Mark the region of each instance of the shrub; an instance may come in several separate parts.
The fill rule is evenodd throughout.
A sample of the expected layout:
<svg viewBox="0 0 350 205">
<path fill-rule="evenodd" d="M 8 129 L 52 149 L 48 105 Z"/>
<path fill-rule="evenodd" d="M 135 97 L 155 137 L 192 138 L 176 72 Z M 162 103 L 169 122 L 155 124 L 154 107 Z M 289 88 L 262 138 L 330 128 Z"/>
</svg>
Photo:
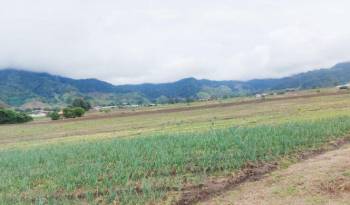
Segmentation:
<svg viewBox="0 0 350 205">
<path fill-rule="evenodd" d="M 83 100 L 85 99 L 77 98 L 79 99 L 75 99 L 72 104 L 72 107 L 78 107 L 82 108 L 86 111 L 90 110 L 91 108 L 91 104 L 87 101 Z"/>
<path fill-rule="evenodd" d="M 73 108 L 73 111 L 76 117 L 82 117 L 85 113 L 85 109 L 84 109 L 80 107 L 75 107 L 77 108 Z"/>
<path fill-rule="evenodd" d="M 64 108 L 63 111 L 63 116 L 66 118 L 75 118 L 76 117 L 73 111 L 73 108 Z"/>
<path fill-rule="evenodd" d="M 58 112 L 56 111 L 52 112 L 51 112 L 47 115 L 53 120 L 59 120 L 60 118 L 60 116 Z"/>
<path fill-rule="evenodd" d="M 34 119 L 30 116 L 26 114 L 21 112 L 17 112 L 12 110 L 6 109 L 0 109 L 0 124 L 10 124 L 23 123 L 28 122 L 33 120 Z"/>
<path fill-rule="evenodd" d="M 79 107 L 70 107 L 72 108 L 67 108 L 63 109 L 63 116 L 66 118 L 70 118 L 81 117 L 85 114 L 85 110 L 83 108 Z"/>
</svg>

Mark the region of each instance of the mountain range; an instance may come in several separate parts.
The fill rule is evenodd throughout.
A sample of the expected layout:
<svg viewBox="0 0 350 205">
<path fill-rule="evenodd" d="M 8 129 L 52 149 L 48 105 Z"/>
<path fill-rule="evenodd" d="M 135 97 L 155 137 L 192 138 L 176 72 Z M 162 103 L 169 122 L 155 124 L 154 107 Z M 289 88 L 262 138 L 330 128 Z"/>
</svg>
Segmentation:
<svg viewBox="0 0 350 205">
<path fill-rule="evenodd" d="M 85 79 L 79 80 L 53 75 L 46 73 L 40 73 L 14 69 L 4 69 L 0 70 L 0 106 L 8 105 L 18 107 L 22 106 L 29 107 L 34 104 L 44 106 L 63 106 L 68 104 L 78 97 L 82 97 L 90 101 L 95 105 L 126 104 L 124 103 L 137 104 L 141 104 L 154 102 L 165 103 L 198 99 L 202 98 L 220 98 L 234 96 L 250 95 L 256 93 L 287 89 L 291 88 L 302 89 L 329 87 L 349 82 L 350 80 L 350 62 L 336 64 L 331 68 L 319 69 L 286 77 L 273 79 L 258 79 L 246 81 L 238 81 L 230 80 L 226 81 L 200 80 L 193 78 L 186 78 L 175 82 L 154 84 L 149 83 L 134 85 L 120 85 L 116 86 L 106 82 L 95 79 Z"/>
</svg>

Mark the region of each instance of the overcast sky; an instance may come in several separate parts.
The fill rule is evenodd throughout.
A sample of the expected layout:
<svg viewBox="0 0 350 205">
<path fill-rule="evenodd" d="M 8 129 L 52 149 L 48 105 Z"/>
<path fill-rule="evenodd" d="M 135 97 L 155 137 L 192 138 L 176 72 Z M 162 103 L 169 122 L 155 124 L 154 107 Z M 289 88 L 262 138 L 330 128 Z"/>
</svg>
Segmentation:
<svg viewBox="0 0 350 205">
<path fill-rule="evenodd" d="M 350 0 L 0 0 L 0 68 L 12 67 L 35 71 L 43 71 L 75 78 L 96 78 L 116 84 L 148 82 L 167 82 L 190 76 L 217 80 L 228 79 L 242 80 L 267 77 L 277 77 L 321 67 L 328 67 L 338 62 L 350 60 L 350 11 Z"/>
</svg>

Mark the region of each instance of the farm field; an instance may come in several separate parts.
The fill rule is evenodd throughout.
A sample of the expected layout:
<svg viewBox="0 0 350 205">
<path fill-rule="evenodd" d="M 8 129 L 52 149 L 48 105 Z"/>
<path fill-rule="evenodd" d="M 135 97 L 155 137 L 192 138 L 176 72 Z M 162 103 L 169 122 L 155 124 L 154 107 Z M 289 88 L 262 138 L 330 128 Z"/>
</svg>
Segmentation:
<svg viewBox="0 0 350 205">
<path fill-rule="evenodd" d="M 41 119 L 32 123 L 17 125 L 11 125 L 1 126 L 0 133 L 0 148 L 23 145 L 46 143 L 53 141 L 69 140 L 71 141 L 83 139 L 88 140 L 121 137 L 131 137 L 156 133 L 198 132 L 235 126 L 253 126 L 259 124 L 273 124 L 293 121 L 313 119 L 336 116 L 344 114 L 350 114 L 350 109 L 347 102 L 350 100 L 350 95 L 346 93 L 338 93 L 326 90 L 318 97 L 283 99 L 273 98 L 277 101 L 267 101 L 262 103 L 254 99 L 243 99 L 249 103 L 241 103 L 241 99 L 227 100 L 223 102 L 218 101 L 210 102 L 199 102 L 189 105 L 185 104 L 165 106 L 158 108 L 144 108 L 135 111 L 125 110 L 109 113 L 93 113 L 88 115 L 84 118 L 64 121 L 50 121 Z M 320 95 L 314 92 L 309 93 L 304 92 L 299 95 Z M 298 96 L 298 93 L 283 97 L 293 97 Z"/>
<path fill-rule="evenodd" d="M 210 106 L 195 103 L 191 105 L 177 105 L 161 108 L 153 108 L 123 114 L 112 113 L 105 117 L 95 117 L 79 120 L 52 122 L 43 121 L 20 125 L 8 125 L 0 127 L 0 204 L 152 204 L 187 204 L 183 194 L 194 188 L 199 188 L 212 179 L 233 175 L 248 165 L 270 163 L 306 150 L 316 150 L 327 142 L 341 139 L 350 132 L 350 93 L 342 93 L 325 95 L 321 93 L 310 96 L 260 101 L 249 101 L 249 103 L 224 102 L 224 106 L 219 103 L 211 102 Z"/>
<path fill-rule="evenodd" d="M 240 205 L 249 205 L 253 204 L 266 205 L 274 204 L 275 205 L 298 205 L 302 204 L 319 205 L 327 204 L 338 205 L 348 205 L 350 201 L 350 146 L 346 145 L 338 150 L 331 151 L 301 163 L 294 164 L 290 166 L 267 175 L 264 179 L 254 182 L 249 182 L 238 187 L 220 196 L 199 204 L 206 205 L 227 205 L 231 204 Z"/>
</svg>

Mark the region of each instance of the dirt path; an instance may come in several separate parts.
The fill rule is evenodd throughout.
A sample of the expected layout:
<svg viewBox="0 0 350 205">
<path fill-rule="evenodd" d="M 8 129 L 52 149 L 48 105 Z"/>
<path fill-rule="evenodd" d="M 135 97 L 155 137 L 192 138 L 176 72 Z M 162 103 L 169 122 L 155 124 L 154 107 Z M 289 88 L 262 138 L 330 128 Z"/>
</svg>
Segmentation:
<svg viewBox="0 0 350 205">
<path fill-rule="evenodd" d="M 350 145 L 348 144 L 339 149 L 328 152 L 290 166 L 287 168 L 281 169 L 268 174 L 258 181 L 244 183 L 221 195 L 199 204 L 204 205 L 350 205 Z"/>
</svg>

